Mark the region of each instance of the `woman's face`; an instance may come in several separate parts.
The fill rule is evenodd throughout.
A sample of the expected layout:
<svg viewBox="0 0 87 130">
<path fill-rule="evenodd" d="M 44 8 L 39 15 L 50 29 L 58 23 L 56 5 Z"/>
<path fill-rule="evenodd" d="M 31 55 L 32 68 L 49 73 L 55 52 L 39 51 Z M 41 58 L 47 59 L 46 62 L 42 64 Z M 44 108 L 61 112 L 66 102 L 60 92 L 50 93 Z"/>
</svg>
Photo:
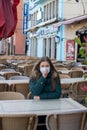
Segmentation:
<svg viewBox="0 0 87 130">
<path fill-rule="evenodd" d="M 50 64 L 46 61 L 44 61 L 40 63 L 40 69 L 41 73 L 49 73 L 50 71 Z"/>
</svg>

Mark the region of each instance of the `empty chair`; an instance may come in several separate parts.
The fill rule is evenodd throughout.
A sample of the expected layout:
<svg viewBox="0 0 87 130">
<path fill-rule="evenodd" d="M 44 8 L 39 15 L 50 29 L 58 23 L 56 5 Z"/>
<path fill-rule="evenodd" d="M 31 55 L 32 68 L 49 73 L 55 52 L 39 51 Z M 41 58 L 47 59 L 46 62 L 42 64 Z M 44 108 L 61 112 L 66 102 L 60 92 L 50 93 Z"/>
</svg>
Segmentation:
<svg viewBox="0 0 87 130">
<path fill-rule="evenodd" d="M 9 85 L 6 83 L 0 83 L 0 92 L 7 91 L 9 90 Z"/>
<path fill-rule="evenodd" d="M 83 71 L 81 70 L 72 70 L 68 72 L 68 74 L 71 78 L 82 77 L 83 75 Z"/>
<path fill-rule="evenodd" d="M 57 115 L 59 114 L 53 115 L 48 115 L 46 119 L 46 122 L 47 130 L 83 130 L 85 122 L 85 115 L 87 114 L 80 112 L 82 113 L 77 113 L 67 114 L 63 114 Z"/>
<path fill-rule="evenodd" d="M 68 69 L 70 70 L 72 67 L 73 62 L 67 62 L 69 63 L 66 62 L 64 66 Z"/>
<path fill-rule="evenodd" d="M 61 63 L 55 63 L 54 66 L 57 67 L 63 67 L 65 66 Z"/>
<path fill-rule="evenodd" d="M 36 130 L 37 124 L 37 120 L 38 120 L 36 115 L 28 114 L 27 115 L 25 114 L 21 115 L 17 115 L 11 116 L 9 115 L 5 117 L 2 117 L 1 122 L 2 122 L 1 125 L 2 123 L 1 127 L 2 125 L 2 130 Z M 25 100 L 25 98 L 23 94 L 15 92 L 0 92 L 0 99 L 3 100 Z"/>
<path fill-rule="evenodd" d="M 71 95 L 72 90 L 71 89 L 71 85 L 73 84 L 69 83 L 66 83 L 68 84 L 61 84 L 62 92 L 62 97 L 68 97 L 69 95 L 70 93 Z M 67 74 L 59 74 L 60 80 L 64 78 L 69 78 L 71 77 Z"/>
<path fill-rule="evenodd" d="M 20 75 L 22 74 L 20 72 L 7 72 L 3 73 L 3 76 L 7 79 L 9 79 L 11 76 Z"/>
<path fill-rule="evenodd" d="M 34 64 L 30 64 L 24 67 L 24 75 L 26 75 L 30 77 L 31 75 Z"/>
<path fill-rule="evenodd" d="M 81 67 L 72 67 L 71 70 L 82 70 L 83 72 L 83 68 Z"/>
<path fill-rule="evenodd" d="M 17 76 L 13 76 L 8 79 L 13 80 L 19 80 L 26 79 L 26 80 L 30 78 L 27 76 L 19 75 Z"/>
<path fill-rule="evenodd" d="M 60 70 L 69 70 L 67 68 L 63 67 L 55 67 L 57 71 Z"/>
<path fill-rule="evenodd" d="M 16 81 L 14 82 L 16 83 L 11 84 L 10 88 L 11 90 L 12 91 L 19 92 L 22 93 L 27 99 L 27 96 L 29 92 L 29 83 L 18 83 L 17 85 Z M 29 77 L 20 75 L 16 76 L 13 76 L 9 78 L 10 80 L 29 80 Z"/>
<path fill-rule="evenodd" d="M 24 95 L 20 93 L 16 92 L 13 92 L 7 91 L 5 92 L 0 92 L 0 100 L 12 100 L 25 99 Z"/>
<path fill-rule="evenodd" d="M 84 81 L 75 82 L 72 86 L 72 95 L 71 93 L 70 97 L 78 101 L 83 101 L 87 95 L 87 92 L 82 90 L 82 87 L 87 86 L 87 81 L 86 80 Z"/>
<path fill-rule="evenodd" d="M 13 117 L 7 116 L 2 118 L 2 130 L 36 130 L 37 126 L 37 122 L 38 120 L 37 115 L 33 114 L 26 114 L 28 115 L 25 114 L 23 115 L 16 115 Z"/>
<path fill-rule="evenodd" d="M 4 83 L 0 83 L 0 92 L 7 91 L 9 89 L 9 85 L 8 84 L 3 82 Z M 0 80 L 5 80 L 5 77 L 4 76 L 0 76 Z"/>
<path fill-rule="evenodd" d="M 16 83 L 16 82 L 10 85 L 10 91 L 18 92 L 22 93 L 25 97 L 26 99 L 29 92 L 29 83 Z"/>
</svg>

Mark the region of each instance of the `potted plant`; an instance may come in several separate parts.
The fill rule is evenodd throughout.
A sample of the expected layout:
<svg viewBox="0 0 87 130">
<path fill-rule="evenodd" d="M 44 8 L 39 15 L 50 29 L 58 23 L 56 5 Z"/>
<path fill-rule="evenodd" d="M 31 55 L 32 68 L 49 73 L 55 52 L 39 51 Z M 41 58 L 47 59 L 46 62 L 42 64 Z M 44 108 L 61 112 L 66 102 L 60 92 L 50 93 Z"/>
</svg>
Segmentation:
<svg viewBox="0 0 87 130">
<path fill-rule="evenodd" d="M 79 50 L 78 55 L 79 56 L 82 58 L 84 58 L 84 64 L 87 64 L 87 37 L 85 35 L 84 38 L 85 42 L 82 43 L 79 37 L 75 37 L 74 39 L 75 43 L 76 43 L 80 46 Z"/>
</svg>

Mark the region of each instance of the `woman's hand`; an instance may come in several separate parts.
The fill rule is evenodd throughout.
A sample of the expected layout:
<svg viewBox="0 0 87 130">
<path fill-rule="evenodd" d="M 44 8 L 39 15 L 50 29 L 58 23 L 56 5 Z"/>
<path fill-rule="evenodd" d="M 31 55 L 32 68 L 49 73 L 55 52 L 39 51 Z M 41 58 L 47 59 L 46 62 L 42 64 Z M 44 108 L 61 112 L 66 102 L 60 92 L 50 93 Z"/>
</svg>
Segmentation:
<svg viewBox="0 0 87 130">
<path fill-rule="evenodd" d="M 40 100 L 40 97 L 38 96 L 34 96 L 34 100 Z"/>
<path fill-rule="evenodd" d="M 46 72 L 41 74 L 43 75 L 42 76 L 45 78 L 47 77 L 48 73 Z"/>
</svg>

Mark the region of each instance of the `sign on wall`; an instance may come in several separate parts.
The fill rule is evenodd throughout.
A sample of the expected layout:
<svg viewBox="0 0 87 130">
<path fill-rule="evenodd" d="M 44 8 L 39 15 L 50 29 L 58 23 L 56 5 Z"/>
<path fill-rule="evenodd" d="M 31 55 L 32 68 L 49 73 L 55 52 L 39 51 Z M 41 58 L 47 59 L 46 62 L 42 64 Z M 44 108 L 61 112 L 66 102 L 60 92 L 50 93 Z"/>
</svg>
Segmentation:
<svg viewBox="0 0 87 130">
<path fill-rule="evenodd" d="M 75 44 L 74 40 L 67 40 L 66 45 L 66 60 L 75 60 Z"/>
<path fill-rule="evenodd" d="M 22 30 L 23 34 L 26 34 L 26 30 L 28 27 L 28 11 L 29 5 L 26 1 L 24 4 L 23 11 L 23 25 Z"/>
</svg>

